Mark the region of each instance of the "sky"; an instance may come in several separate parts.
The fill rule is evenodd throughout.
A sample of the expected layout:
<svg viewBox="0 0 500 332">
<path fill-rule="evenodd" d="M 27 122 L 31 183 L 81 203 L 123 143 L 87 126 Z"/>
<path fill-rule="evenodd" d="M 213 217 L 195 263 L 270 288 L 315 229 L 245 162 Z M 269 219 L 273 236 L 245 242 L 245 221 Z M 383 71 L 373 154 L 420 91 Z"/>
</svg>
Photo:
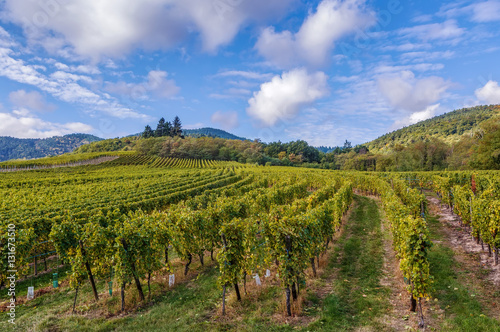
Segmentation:
<svg viewBox="0 0 500 332">
<path fill-rule="evenodd" d="M 500 104 L 500 0 L 474 1 L 323 0 L 319 1 L 290 0 L 5 0 L 0 5 L 0 135 L 24 138 L 42 138 L 73 133 L 89 133 L 104 138 L 119 137 L 141 132 L 148 123 L 154 129 L 160 117 L 171 121 L 177 114 L 186 128 L 216 127 L 250 139 L 258 138 L 265 142 L 303 139 L 315 146 L 341 146 L 346 139 L 355 144 L 364 143 L 391 131 L 452 110 L 478 105 Z"/>
</svg>

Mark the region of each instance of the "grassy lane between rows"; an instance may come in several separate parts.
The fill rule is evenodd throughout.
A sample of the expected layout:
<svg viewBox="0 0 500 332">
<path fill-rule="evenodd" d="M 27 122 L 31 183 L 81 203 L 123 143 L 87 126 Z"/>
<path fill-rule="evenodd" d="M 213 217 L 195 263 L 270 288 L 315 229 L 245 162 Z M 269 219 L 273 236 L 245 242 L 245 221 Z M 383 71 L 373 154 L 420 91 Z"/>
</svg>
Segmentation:
<svg viewBox="0 0 500 332">
<path fill-rule="evenodd" d="M 488 309 L 483 306 L 478 299 L 482 295 L 477 290 L 473 290 L 461 276 L 461 272 L 468 269 L 456 260 L 454 252 L 447 242 L 446 235 L 443 230 L 444 226 L 435 215 L 431 215 L 427 217 L 432 241 L 434 241 L 434 245 L 430 251 L 429 257 L 431 273 L 434 277 L 434 284 L 435 296 L 438 300 L 441 307 L 445 313 L 440 330 L 445 331 L 472 331 L 470 332 L 482 331 L 495 332 L 500 331 L 500 321 L 489 316 Z"/>
<path fill-rule="evenodd" d="M 372 199 L 355 195 L 355 208 L 345 226 L 346 230 L 336 245 L 336 249 L 327 269 L 326 277 L 333 275 L 333 288 L 331 293 L 324 299 L 320 319 L 313 323 L 305 330 L 324 331 L 332 331 L 353 330 L 359 328 L 385 329 L 378 318 L 384 315 L 389 307 L 387 299 L 391 292 L 389 288 L 380 285 L 382 274 L 384 249 L 383 244 L 383 237 L 381 229 L 381 219 L 378 204 Z"/>
</svg>

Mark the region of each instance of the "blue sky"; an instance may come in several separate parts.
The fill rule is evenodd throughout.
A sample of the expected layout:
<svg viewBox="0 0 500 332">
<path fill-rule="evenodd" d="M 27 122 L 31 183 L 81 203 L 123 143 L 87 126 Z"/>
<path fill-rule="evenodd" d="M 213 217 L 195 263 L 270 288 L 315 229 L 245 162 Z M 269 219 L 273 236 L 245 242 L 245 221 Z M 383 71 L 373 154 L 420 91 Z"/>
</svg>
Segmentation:
<svg viewBox="0 0 500 332">
<path fill-rule="evenodd" d="M 267 141 L 303 139 L 314 145 L 340 145 L 347 139 L 356 144 L 366 142 L 387 132 L 451 110 L 474 105 L 500 103 L 500 42 L 500 0 L 468 1 L 258 0 L 4 0 L 0 7 L 0 136 L 29 137 L 48 137 L 76 132 L 84 132 L 107 138 L 141 132 L 147 123 L 154 127 L 161 116 L 169 120 L 178 115 L 186 128 L 213 127 L 224 129 L 240 136 Z"/>
</svg>

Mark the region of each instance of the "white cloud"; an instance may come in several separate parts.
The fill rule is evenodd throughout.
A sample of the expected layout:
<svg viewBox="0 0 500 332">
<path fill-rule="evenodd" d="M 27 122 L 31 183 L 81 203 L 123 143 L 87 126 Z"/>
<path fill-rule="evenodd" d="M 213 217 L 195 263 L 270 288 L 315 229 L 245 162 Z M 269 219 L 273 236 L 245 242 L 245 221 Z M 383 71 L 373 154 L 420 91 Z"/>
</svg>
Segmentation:
<svg viewBox="0 0 500 332">
<path fill-rule="evenodd" d="M 96 75 L 101 73 L 99 69 L 95 66 L 87 65 L 69 66 L 60 62 L 57 62 L 53 65 L 59 70 L 73 72 L 75 72 L 90 75 Z"/>
<path fill-rule="evenodd" d="M 400 65 L 393 65 L 379 64 L 373 69 L 373 73 L 377 75 L 388 74 L 397 74 L 406 71 L 414 71 L 423 72 L 440 70 L 444 68 L 444 65 L 439 63 L 418 63 L 420 64 Z"/>
<path fill-rule="evenodd" d="M 287 30 L 277 33 L 273 27 L 268 27 L 262 32 L 256 45 L 257 51 L 272 64 L 280 68 L 288 68 L 304 62 L 314 66 L 321 66 L 328 62 L 332 50 L 336 41 L 349 34 L 363 30 L 375 22 L 373 14 L 366 9 L 364 0 L 323 0 L 318 6 L 316 12 L 310 13 L 297 33 L 293 33 Z"/>
<path fill-rule="evenodd" d="M 12 104 L 17 108 L 26 108 L 33 111 L 51 111 L 55 109 L 55 105 L 46 102 L 44 97 L 37 91 L 27 92 L 24 90 L 17 90 L 9 94 L 9 99 Z"/>
<path fill-rule="evenodd" d="M 498 83 L 498 82 L 490 80 L 483 87 L 476 90 L 475 94 L 479 101 L 488 104 L 500 104 L 500 87 Z"/>
<path fill-rule="evenodd" d="M 492 0 L 476 3 L 472 5 L 473 9 L 473 15 L 472 19 L 476 22 L 487 22 L 496 21 L 500 20 L 500 1 Z"/>
<path fill-rule="evenodd" d="M 300 109 L 305 106 L 309 105 L 328 94 L 328 86 L 327 82 L 328 78 L 323 72 L 318 72 L 310 74 L 304 69 L 295 69 L 276 76 L 269 82 L 262 84 L 259 92 L 255 92 L 253 97 L 249 101 L 249 106 L 247 109 L 247 113 L 254 118 L 260 120 L 264 125 L 271 126 L 275 124 L 280 120 L 287 120 L 296 116 Z"/>
<path fill-rule="evenodd" d="M 456 20 L 448 20 L 442 23 L 435 23 L 417 26 L 409 28 L 404 28 L 399 30 L 399 34 L 408 37 L 414 37 L 420 39 L 424 41 L 443 40 L 455 40 L 460 37 L 465 33 L 465 29 L 458 27 Z"/>
<path fill-rule="evenodd" d="M 437 111 L 440 107 L 440 104 L 434 104 L 436 105 L 431 105 L 422 111 L 417 112 L 413 113 L 409 116 L 401 120 L 396 121 L 393 125 L 391 129 L 394 130 L 398 129 L 402 127 L 412 125 L 425 120 L 429 119 L 437 115 Z"/>
<path fill-rule="evenodd" d="M 407 42 L 399 45 L 390 45 L 379 48 L 383 51 L 390 51 L 407 52 L 419 50 L 424 49 L 429 49 L 433 47 L 430 44 L 426 43 L 411 43 Z"/>
<path fill-rule="evenodd" d="M 412 22 L 421 23 L 426 23 L 432 21 L 433 16 L 428 14 L 423 14 L 425 15 L 420 15 L 415 17 L 411 20 Z"/>
<path fill-rule="evenodd" d="M 401 54 L 401 59 L 404 60 L 413 60 L 426 61 L 439 60 L 448 59 L 452 58 L 455 54 L 455 52 L 454 51 L 446 50 L 448 51 L 440 52 L 410 52 Z"/>
<path fill-rule="evenodd" d="M 416 112 L 411 115 L 409 119 L 410 120 L 410 124 L 414 124 L 431 118 L 435 116 L 436 112 L 436 111 L 440 106 L 440 104 L 436 104 L 428 107 L 424 110 L 419 112 Z"/>
<path fill-rule="evenodd" d="M 228 130 L 233 129 L 239 126 L 238 117 L 238 113 L 233 111 L 227 112 L 218 111 L 211 115 L 211 122 L 214 123 L 221 125 L 222 129 Z"/>
<path fill-rule="evenodd" d="M 396 75 L 381 76 L 378 80 L 379 89 L 383 95 L 394 108 L 407 111 L 414 113 L 427 109 L 427 107 L 441 99 L 444 93 L 451 87 L 451 83 L 446 81 L 440 77 L 432 76 L 419 79 L 415 78 L 414 72 L 409 71 L 404 71 Z"/>
<path fill-rule="evenodd" d="M 80 81 L 89 84 L 91 84 L 95 81 L 90 77 L 83 75 L 74 74 L 62 71 L 57 71 L 49 75 L 49 77 L 54 80 L 58 81 L 64 84 L 66 82 L 76 82 Z"/>
<path fill-rule="evenodd" d="M 9 113 L 0 112 L 0 133 L 4 136 L 10 136 L 20 138 L 44 138 L 64 135 L 72 133 L 89 133 L 94 130 L 91 126 L 78 122 L 62 123 L 54 123 L 45 121 L 31 114 L 25 110 L 20 109 Z"/>
<path fill-rule="evenodd" d="M 77 80 L 87 80 L 88 83 L 93 80 L 87 77 L 59 71 L 49 76 L 40 73 L 34 66 L 25 64 L 22 60 L 16 59 L 11 56 L 14 52 L 10 49 L 0 48 L 0 75 L 8 78 L 13 81 L 38 87 L 42 91 L 49 93 L 56 98 L 63 101 L 73 103 L 79 103 L 86 107 L 86 111 L 99 111 L 118 118 L 132 118 L 148 120 L 149 117 L 119 104 L 114 100 L 102 96 L 78 84 Z"/>
<path fill-rule="evenodd" d="M 147 80 L 142 83 L 128 83 L 121 81 L 114 83 L 107 82 L 105 88 L 106 91 L 124 96 L 128 96 L 129 98 L 138 100 L 147 99 L 149 93 L 158 98 L 171 98 L 178 94 L 180 90 L 176 85 L 175 81 L 167 79 L 168 73 L 164 71 L 159 71 L 157 70 L 148 72 Z"/>
<path fill-rule="evenodd" d="M 488 0 L 486 1 L 473 1 L 473 3 L 467 5 L 464 1 L 458 2 L 451 2 L 442 6 L 438 14 L 438 15 L 448 17 L 469 16 L 473 22 L 477 22 L 480 23 L 496 21 L 500 20 L 500 0 Z"/>
<path fill-rule="evenodd" d="M 146 85 L 147 89 L 153 93 L 153 95 L 159 98 L 170 98 L 178 94 L 180 90 L 176 85 L 175 81 L 167 79 L 168 73 L 164 71 L 155 70 L 157 71 L 150 71 L 148 75 L 148 81 Z"/>
<path fill-rule="evenodd" d="M 214 76 L 219 77 L 242 77 L 246 79 L 257 80 L 261 80 L 268 79 L 272 77 L 272 74 L 266 73 L 261 73 L 249 71 L 243 71 L 232 70 L 228 71 L 224 71 L 219 73 Z"/>
<path fill-rule="evenodd" d="M 23 26 L 25 33 L 32 43 L 41 43 L 47 50 L 59 53 L 69 44 L 77 54 L 99 60 L 103 57 L 120 57 L 136 48 L 151 50 L 171 48 L 193 33 L 201 36 L 204 50 L 212 52 L 222 45 L 228 44 L 245 24 L 284 13 L 295 0 L 256 0 L 252 1 L 234 0 L 217 0 L 213 1 L 199 0 L 85 0 L 59 1 L 19 0 L 6 0 L 3 10 L 4 19 Z"/>
</svg>

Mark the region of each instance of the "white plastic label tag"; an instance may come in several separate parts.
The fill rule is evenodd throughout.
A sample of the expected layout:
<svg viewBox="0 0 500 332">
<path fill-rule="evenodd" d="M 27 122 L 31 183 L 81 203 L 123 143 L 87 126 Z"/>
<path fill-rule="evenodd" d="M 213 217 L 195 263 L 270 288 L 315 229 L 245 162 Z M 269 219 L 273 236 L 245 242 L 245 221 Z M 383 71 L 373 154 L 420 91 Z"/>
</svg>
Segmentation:
<svg viewBox="0 0 500 332">
<path fill-rule="evenodd" d="M 257 286 L 261 286 L 261 282 L 260 278 L 258 274 L 256 274 L 253 278 L 255 279 Z"/>
<path fill-rule="evenodd" d="M 29 287 L 28 288 L 27 299 L 30 300 L 34 298 L 34 288 L 35 287 L 31 286 Z"/>
</svg>

